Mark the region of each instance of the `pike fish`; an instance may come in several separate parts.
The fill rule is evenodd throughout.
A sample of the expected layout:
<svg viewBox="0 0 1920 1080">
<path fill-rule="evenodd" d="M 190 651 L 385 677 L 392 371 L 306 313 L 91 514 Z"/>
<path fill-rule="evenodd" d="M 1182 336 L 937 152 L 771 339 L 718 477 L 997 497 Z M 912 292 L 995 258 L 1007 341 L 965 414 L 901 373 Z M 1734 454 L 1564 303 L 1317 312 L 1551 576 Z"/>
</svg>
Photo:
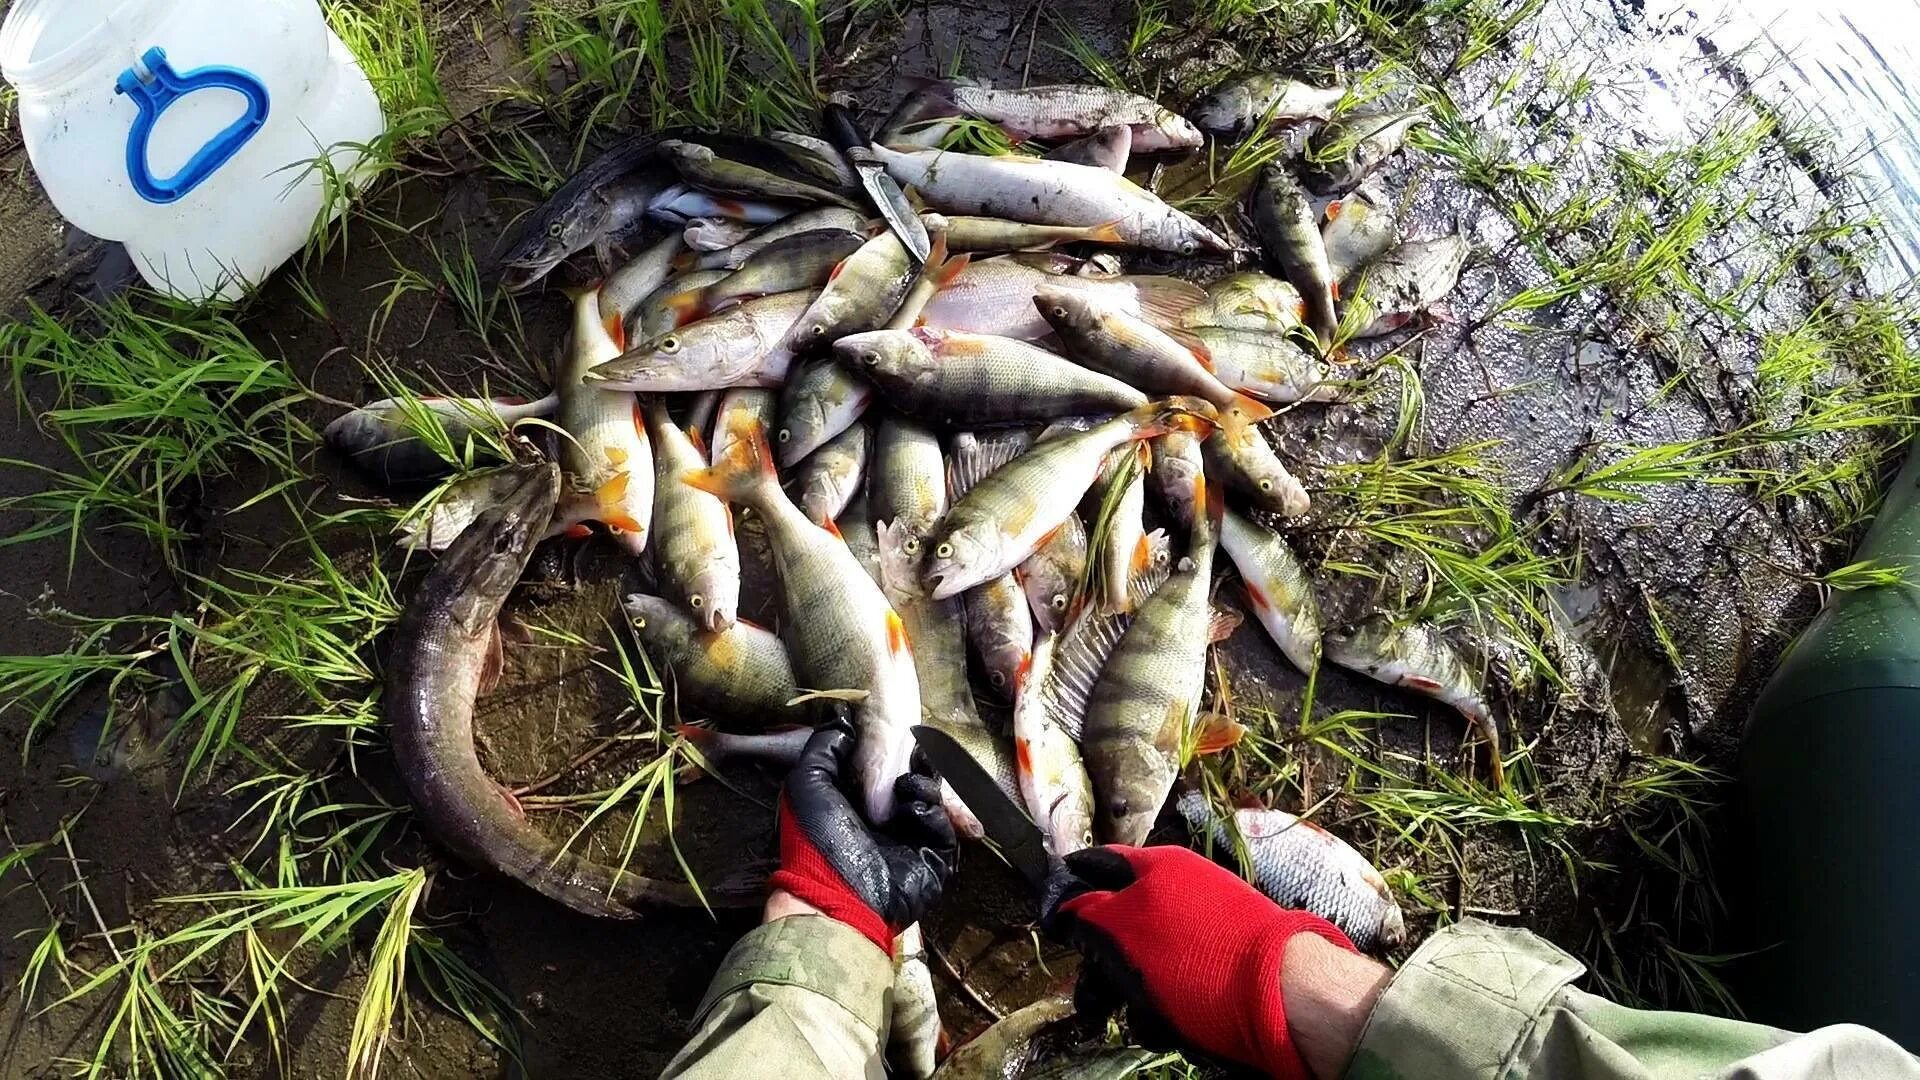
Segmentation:
<svg viewBox="0 0 1920 1080">
<path fill-rule="evenodd" d="M 681 706 L 697 713 L 760 727 L 776 722 L 800 720 L 799 709 L 787 705 L 801 694 L 787 652 L 778 635 L 739 618 L 723 631 L 707 631 L 674 602 L 659 596 L 636 593 L 627 595 L 622 605 L 639 641 L 655 663 L 661 665 Z"/>
<path fill-rule="evenodd" d="M 656 135 L 641 135 L 625 139 L 583 167 L 529 216 L 515 243 L 498 260 L 501 288 L 512 294 L 530 289 L 562 262 L 579 252 L 593 247 L 603 264 L 610 261 L 611 247 L 619 237 L 640 225 L 659 196 L 673 185 L 673 173 L 660 160 L 660 138 Z"/>
<path fill-rule="evenodd" d="M 1133 128 L 1123 125 L 1112 125 L 1061 145 L 1042 155 L 1046 159 L 1099 167 L 1118 174 L 1125 173 L 1135 146 Z"/>
<path fill-rule="evenodd" d="M 860 205 L 848 196 L 811 182 L 782 175 L 754 165 L 722 157 L 712 148 L 679 140 L 664 140 L 658 147 L 686 181 L 710 191 L 804 204 L 829 204 L 859 211 Z"/>
<path fill-rule="evenodd" d="M 704 442 L 697 430 L 683 429 L 672 421 L 663 402 L 656 397 L 646 407 L 647 422 L 655 458 L 655 557 L 661 583 L 684 606 L 704 631 L 723 631 L 733 624 L 737 615 L 741 581 L 741 564 L 728 505 L 710 494 L 679 482 L 684 474 L 709 466 Z"/>
<path fill-rule="evenodd" d="M 1199 326 L 1188 331 L 1206 351 L 1214 375 L 1229 387 L 1263 401 L 1278 403 L 1338 400 L 1342 393 L 1337 374 L 1328 364 L 1288 338 L 1265 332 Z"/>
<path fill-rule="evenodd" d="M 561 462 L 569 484 L 568 504 L 579 509 L 562 509 L 577 520 L 598 520 L 610 528 L 623 547 L 637 556 L 647 546 L 654 503 L 654 462 L 641 407 L 633 393 L 605 388 L 590 379 L 593 369 L 619 354 L 619 347 L 600 318 L 597 289 L 577 293 L 569 354 L 556 385 L 560 400 L 556 423 L 569 437 L 561 441 Z"/>
<path fill-rule="evenodd" d="M 781 420 L 775 436 L 779 466 L 790 468 L 851 427 L 869 408 L 874 396 L 872 387 L 829 359 L 809 362 L 799 368 L 781 391 L 779 412 Z"/>
<path fill-rule="evenodd" d="M 975 651 L 981 658 L 988 684 L 1004 699 L 1011 700 L 1031 660 L 1033 641 L 1033 621 L 1025 595 L 1013 575 L 1007 572 L 963 593 L 966 629 Z"/>
<path fill-rule="evenodd" d="M 897 183 L 914 187 L 931 206 L 947 214 L 975 214 L 1040 224 L 1091 226 L 1112 223 L 1123 241 L 1132 246 L 1190 256 L 1201 252 L 1232 253 L 1231 245 L 1199 222 L 1120 175 L 1099 167 L 1016 156 L 990 156 L 938 150 L 896 150 L 882 146 L 874 149 Z"/>
<path fill-rule="evenodd" d="M 1238 138 L 1251 134 L 1257 129 L 1270 129 L 1307 120 L 1326 120 L 1347 92 L 1339 85 L 1323 88 L 1271 73 L 1257 71 L 1229 81 L 1207 95 L 1194 109 L 1193 118 L 1205 130 Z"/>
<path fill-rule="evenodd" d="M 1019 685 L 1013 715 L 1015 759 L 1023 802 L 1041 832 L 1050 854 L 1059 857 L 1091 845 L 1094 808 L 1092 790 L 1077 740 L 1060 725 L 1049 710 L 1043 688 L 1052 675 L 1053 655 L 1060 639 L 1049 631 L 1034 646 L 1031 665 Z"/>
<path fill-rule="evenodd" d="M 1272 531 L 1229 509 L 1223 521 L 1219 544 L 1237 570 L 1250 608 L 1283 654 L 1301 672 L 1311 674 L 1317 668 L 1321 654 L 1321 627 L 1318 607 L 1306 569 L 1284 539 Z"/>
<path fill-rule="evenodd" d="M 823 526 L 835 521 L 853 498 L 864 486 L 870 451 L 871 434 L 866 424 L 856 423 L 800 462 L 793 475 L 799 504 L 809 519 Z"/>
<path fill-rule="evenodd" d="M 751 508 L 761 518 L 770 543 L 787 619 L 784 627 L 796 674 L 812 690 L 865 690 L 866 696 L 854 706 L 860 737 L 854 761 L 866 817 L 872 822 L 886 822 L 894 812 L 894 781 L 908 770 L 913 746 L 910 728 L 921 719 L 920 690 L 905 625 L 839 535 L 810 521 L 781 491 L 764 431 L 756 428 L 737 433 L 726 458 L 707 470 L 690 475 L 684 481 Z"/>
<path fill-rule="evenodd" d="M 1006 90 L 959 79 L 928 86 L 934 101 L 960 114 L 996 123 L 1017 140 L 1032 137 L 1050 140 L 1074 139 L 1117 125 L 1129 128 L 1135 149 L 1143 153 L 1198 147 L 1204 136 L 1188 121 L 1149 98 L 1101 86 L 1048 85 Z"/>
<path fill-rule="evenodd" d="M 1382 256 L 1400 242 L 1399 227 L 1391 208 L 1383 205 L 1362 189 L 1329 203 L 1325 210 L 1321 232 L 1331 274 L 1336 282 L 1347 283 L 1363 267 Z"/>
<path fill-rule="evenodd" d="M 1310 189 L 1320 195 L 1331 195 L 1351 190 L 1401 148 L 1412 128 L 1427 120 L 1427 112 L 1423 107 L 1410 110 L 1352 114 L 1335 118 L 1308 138 L 1303 162 L 1302 177 Z"/>
<path fill-rule="evenodd" d="M 1188 398 L 1149 403 L 1086 431 L 1045 441 L 981 481 L 953 506 L 935 534 L 935 546 L 927 571 L 936 599 L 952 596 L 1006 573 L 1025 560 L 1061 524 L 1097 478 L 1109 453 L 1122 445 L 1178 430 L 1209 431 L 1216 412 L 1202 400 Z"/>
<path fill-rule="evenodd" d="M 705 251 L 685 259 L 687 270 L 715 269 L 732 270 L 740 268 L 752 257 L 770 245 L 785 238 L 803 233 L 824 230 L 864 231 L 867 224 L 866 214 L 837 205 L 800 211 L 766 226 L 729 246 Z"/>
<path fill-rule="evenodd" d="M 1404 242 L 1368 266 L 1359 278 L 1348 305 L 1366 320 L 1353 335 L 1362 338 L 1382 335 L 1404 327 L 1451 292 L 1457 283 L 1469 249 L 1464 237 L 1453 235 L 1434 239 Z"/>
<path fill-rule="evenodd" d="M 1096 838 L 1102 842 L 1135 845 L 1143 843 L 1172 787 L 1189 735 L 1196 727 L 1207 674 L 1206 657 L 1210 639 L 1212 566 L 1223 505 L 1220 493 L 1209 494 L 1204 477 L 1197 483 L 1192 502 L 1207 511 L 1195 515 L 1187 558 L 1141 606 L 1096 681 L 1088 701 L 1081 746 L 1095 793 Z"/>
<path fill-rule="evenodd" d="M 815 294 L 802 291 L 777 294 L 742 303 L 709 317 L 666 332 L 624 352 L 617 352 L 595 367 L 587 377 L 602 389 L 649 393 L 695 391 L 746 386 L 771 387 L 783 384 L 794 355 L 785 344 L 790 330 Z"/>
<path fill-rule="evenodd" d="M 1176 800 L 1176 808 L 1200 844 L 1211 848 L 1217 859 L 1236 851 L 1235 833 L 1244 841 L 1253 872 L 1253 885 L 1283 907 L 1309 911 L 1331 921 L 1364 952 L 1393 947 L 1405 938 L 1404 918 L 1385 879 L 1360 852 L 1315 823 L 1275 809 L 1237 809 L 1228 820 L 1220 816 L 1199 791 L 1188 790 Z"/>
<path fill-rule="evenodd" d="M 1045 285 L 1076 288 L 1099 294 L 1120 309 L 1160 325 L 1176 325 L 1183 314 L 1207 298 L 1201 287 L 1177 278 L 1139 275 L 1108 278 L 1069 277 L 1078 261 L 1064 255 L 1048 254 L 1030 260 L 1016 257 L 994 258 L 967 264 L 943 283 L 922 314 L 928 328 L 984 333 L 1034 341 L 1051 334 L 1051 327 L 1040 315 L 1032 300 L 1037 289 Z"/>
<path fill-rule="evenodd" d="M 890 406 L 930 422 L 971 426 L 1045 420 L 1062 415 L 1109 414 L 1134 408 L 1147 402 L 1147 395 L 1109 376 L 1074 363 L 1054 353 L 1012 338 L 924 328 L 909 331 L 883 330 L 842 337 L 833 347 L 835 359 L 846 369 L 871 382 Z"/>
<path fill-rule="evenodd" d="M 434 396 L 383 399 L 349 411 L 328 424 L 322 435 L 327 444 L 348 456 L 355 466 L 377 480 L 390 485 L 416 484 L 452 473 L 454 466 L 433 445 L 417 434 L 437 423 L 457 450 L 467 446 L 478 432 L 488 429 L 504 430 L 523 419 L 552 416 L 559 408 L 559 395 L 551 394 L 533 402 L 523 397 L 461 398 Z"/>
<path fill-rule="evenodd" d="M 1389 685 L 1403 687 L 1448 704 L 1461 713 L 1489 744 L 1491 769 L 1496 787 L 1505 788 L 1503 757 L 1498 726 L 1487 703 L 1480 678 L 1438 628 L 1424 622 L 1400 623 L 1390 616 L 1376 612 L 1355 625 L 1328 632 L 1322 641 L 1326 660 Z"/>
<path fill-rule="evenodd" d="M 524 471 L 521 483 L 473 522 L 420 583 L 394 630 L 384 701 L 394 759 L 420 818 L 441 842 L 465 860 L 515 879 L 578 912 L 609 918 L 636 919 L 645 904 L 702 905 L 702 895 L 686 884 L 651 879 L 601 865 L 563 847 L 528 824 L 511 795 L 483 771 L 474 747 L 473 709 L 483 685 L 498 674 L 501 661 L 498 617 L 554 511 L 561 481 L 552 466 Z M 761 886 L 743 888 L 708 884 L 704 901 L 726 907 L 760 903 Z"/>
<path fill-rule="evenodd" d="M 1308 326 L 1313 330 L 1323 350 L 1330 345 L 1340 325 L 1335 303 L 1337 280 L 1331 271 L 1315 212 L 1306 193 L 1282 165 L 1271 164 L 1263 168 L 1253 198 L 1253 218 L 1264 248 L 1273 256 L 1304 299 Z"/>
<path fill-rule="evenodd" d="M 865 242 L 865 234 L 836 228 L 797 233 L 768 244 L 724 278 L 696 289 L 669 296 L 664 303 L 683 326 L 738 301 L 821 286 L 839 263 Z"/>
</svg>

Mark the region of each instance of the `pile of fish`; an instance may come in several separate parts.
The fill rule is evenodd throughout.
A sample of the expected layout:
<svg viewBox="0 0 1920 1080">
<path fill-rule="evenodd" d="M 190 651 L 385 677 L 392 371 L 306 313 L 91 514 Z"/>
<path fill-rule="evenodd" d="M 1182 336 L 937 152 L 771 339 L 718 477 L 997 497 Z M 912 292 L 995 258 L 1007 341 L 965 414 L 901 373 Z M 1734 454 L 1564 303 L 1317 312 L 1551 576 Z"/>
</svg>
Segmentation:
<svg viewBox="0 0 1920 1080">
<path fill-rule="evenodd" d="M 418 434 L 424 411 L 460 446 L 476 431 L 541 417 L 564 433 L 554 464 L 510 465 L 452 481 L 404 540 L 442 553 L 402 625 L 390 707 L 400 761 L 424 816 L 452 846 L 582 911 L 626 917 L 643 902 L 751 902 L 750 885 L 692 890 L 560 857 L 482 774 L 471 747 L 471 705 L 499 661 L 494 618 L 539 540 L 603 530 L 650 567 L 656 590 L 624 604 L 640 641 L 705 727 L 686 729 L 710 768 L 745 757 L 792 760 L 810 693 L 848 700 L 859 724 L 858 783 L 867 814 L 884 822 L 921 723 L 957 739 L 1031 815 L 1055 856 L 1095 843 L 1143 843 L 1170 801 L 1199 841 L 1224 852 L 1243 844 L 1262 890 L 1336 920 L 1364 948 L 1393 943 L 1403 928 L 1389 888 L 1360 854 L 1317 826 L 1257 807 L 1223 820 L 1179 780 L 1188 759 L 1232 745 L 1236 725 L 1203 711 L 1209 648 L 1240 620 L 1214 606 L 1215 574 L 1231 566 L 1252 614 L 1288 661 L 1309 673 L 1324 659 L 1454 704 L 1501 754 L 1474 671 L 1434 628 L 1382 616 L 1324 635 L 1309 573 L 1271 522 L 1308 513 L 1311 498 L 1261 429 L 1278 407 L 1309 408 L 1342 395 L 1344 343 L 1404 328 L 1454 287 L 1467 251 L 1461 237 L 1403 239 L 1391 201 L 1361 185 L 1422 118 L 1419 112 L 1340 112 L 1344 91 L 1256 75 L 1214 92 L 1187 119 L 1142 96 L 1074 85 L 1005 90 L 959 81 L 918 88 L 875 139 L 651 133 L 616 146 L 553 195 L 503 262 L 503 287 L 524 291 L 577 253 L 594 252 L 604 279 L 572 296 L 572 336 L 552 394 L 536 401 L 436 398 L 377 401 L 336 420 L 327 438 L 382 481 L 423 483 L 448 467 Z M 1201 147 L 1204 128 L 1237 136 L 1272 127 L 1305 136 L 1297 159 L 1262 168 L 1247 210 L 1262 251 L 1247 251 L 1126 177 L 1136 157 Z M 781 614 L 777 634 L 742 619 L 742 514 L 764 533 Z M 938 147 L 958 117 L 1002 126 L 1021 152 L 995 156 Z M 1121 269 L 1133 251 L 1189 256 L 1194 280 Z M 982 833 L 967 805 L 952 797 L 947 808 L 964 833 Z"/>
</svg>

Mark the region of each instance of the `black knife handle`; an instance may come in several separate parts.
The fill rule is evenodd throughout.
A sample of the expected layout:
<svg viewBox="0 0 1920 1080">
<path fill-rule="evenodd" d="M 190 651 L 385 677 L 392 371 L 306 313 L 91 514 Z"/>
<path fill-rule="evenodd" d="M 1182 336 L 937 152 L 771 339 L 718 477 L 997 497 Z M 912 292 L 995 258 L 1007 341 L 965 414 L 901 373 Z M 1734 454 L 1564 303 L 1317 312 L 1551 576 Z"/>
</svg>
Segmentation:
<svg viewBox="0 0 1920 1080">
<path fill-rule="evenodd" d="M 825 106 L 822 119 L 827 139 L 844 153 L 868 149 L 871 141 L 861 129 L 850 111 L 837 103 L 830 103 Z"/>
</svg>

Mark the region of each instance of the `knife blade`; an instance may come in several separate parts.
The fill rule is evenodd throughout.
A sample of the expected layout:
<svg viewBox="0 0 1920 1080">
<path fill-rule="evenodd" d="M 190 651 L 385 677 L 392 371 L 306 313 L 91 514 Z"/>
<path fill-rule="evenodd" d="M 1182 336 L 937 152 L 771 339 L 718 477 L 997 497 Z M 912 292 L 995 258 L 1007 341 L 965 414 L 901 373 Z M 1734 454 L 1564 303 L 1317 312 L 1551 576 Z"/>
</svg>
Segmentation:
<svg viewBox="0 0 1920 1080">
<path fill-rule="evenodd" d="M 1055 862 L 1046 850 L 1041 832 L 1022 808 L 1016 805 L 970 753 L 943 731 L 919 724 L 911 729 L 915 740 L 937 772 L 979 820 L 987 836 L 1004 858 L 1042 894 Z"/>
<path fill-rule="evenodd" d="M 836 103 L 828 103 L 823 112 L 823 123 L 829 140 L 839 149 L 860 178 L 864 190 L 891 230 L 916 260 L 924 263 L 930 254 L 930 239 L 925 227 L 900 188 L 871 149 L 871 141 L 860 128 L 849 110 Z"/>
</svg>

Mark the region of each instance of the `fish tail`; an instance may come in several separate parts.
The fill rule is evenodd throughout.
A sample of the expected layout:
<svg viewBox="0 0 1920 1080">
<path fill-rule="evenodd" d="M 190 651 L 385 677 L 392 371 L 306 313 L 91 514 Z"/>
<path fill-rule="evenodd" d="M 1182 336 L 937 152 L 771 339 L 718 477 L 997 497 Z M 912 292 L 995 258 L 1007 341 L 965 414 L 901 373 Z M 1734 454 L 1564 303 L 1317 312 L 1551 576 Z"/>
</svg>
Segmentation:
<svg viewBox="0 0 1920 1080">
<path fill-rule="evenodd" d="M 1172 397 L 1165 400 L 1150 402 L 1135 409 L 1125 415 L 1135 428 L 1132 438 L 1144 440 L 1181 430 L 1203 436 L 1210 434 L 1219 423 L 1219 414 L 1212 405 L 1201 399 L 1193 397 Z"/>
<path fill-rule="evenodd" d="M 766 439 L 764 424 L 755 416 L 737 415 L 729 418 L 729 432 L 733 440 L 719 460 L 710 468 L 691 471 L 683 476 L 683 482 L 731 502 L 756 503 L 769 490 L 777 490 L 777 472 L 772 451 Z"/>
</svg>

